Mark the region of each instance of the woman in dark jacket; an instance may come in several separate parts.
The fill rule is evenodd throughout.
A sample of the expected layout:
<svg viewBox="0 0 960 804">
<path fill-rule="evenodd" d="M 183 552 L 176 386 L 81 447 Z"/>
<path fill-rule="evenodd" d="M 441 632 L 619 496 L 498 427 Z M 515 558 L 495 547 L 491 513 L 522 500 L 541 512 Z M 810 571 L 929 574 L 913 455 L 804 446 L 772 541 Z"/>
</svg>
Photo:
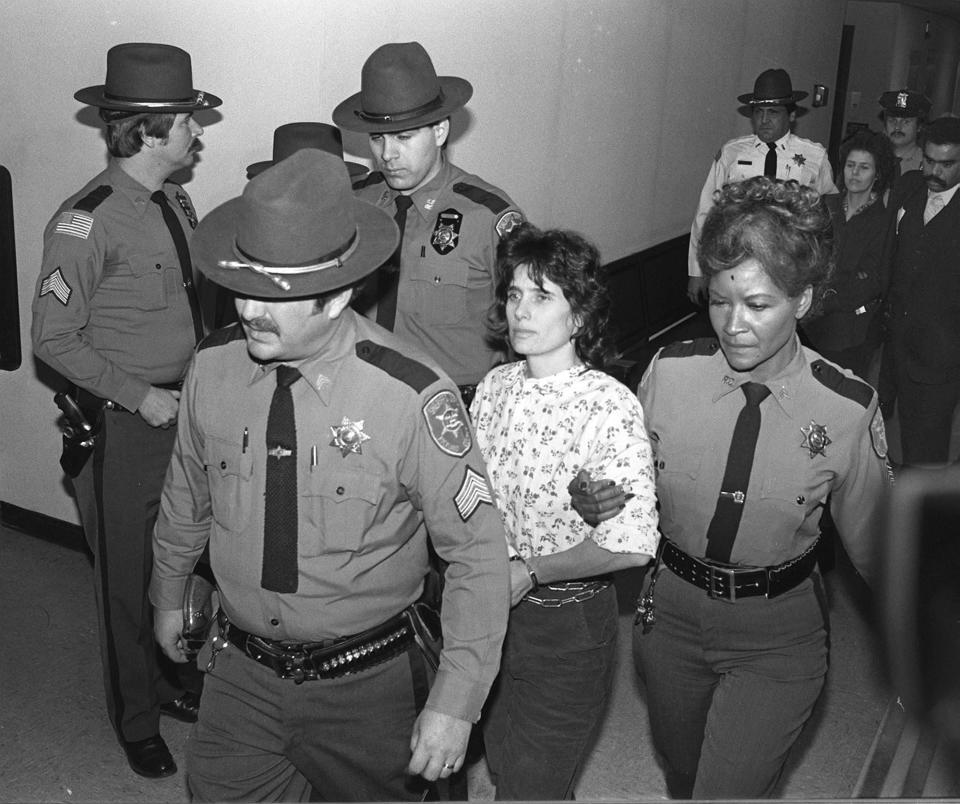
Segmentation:
<svg viewBox="0 0 960 804">
<path fill-rule="evenodd" d="M 880 309 L 889 283 L 893 227 L 892 215 L 885 202 L 894 172 L 895 161 L 889 140 L 881 133 L 864 130 L 854 134 L 841 145 L 840 156 L 839 195 L 824 196 L 834 226 L 836 270 L 823 298 L 821 316 L 803 322 L 803 330 L 810 345 L 826 358 L 865 378 L 882 338 Z"/>
</svg>

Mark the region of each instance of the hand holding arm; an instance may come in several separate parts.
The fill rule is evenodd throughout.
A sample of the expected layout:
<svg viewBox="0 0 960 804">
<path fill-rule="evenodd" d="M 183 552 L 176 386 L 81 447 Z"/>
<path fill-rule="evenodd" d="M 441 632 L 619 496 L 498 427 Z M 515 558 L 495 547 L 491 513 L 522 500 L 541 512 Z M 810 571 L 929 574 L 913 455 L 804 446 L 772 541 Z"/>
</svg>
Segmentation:
<svg viewBox="0 0 960 804">
<path fill-rule="evenodd" d="M 622 488 L 618 486 L 611 480 L 603 479 L 594 481 L 587 470 L 582 469 L 568 485 L 567 490 L 571 496 L 571 506 L 586 523 L 594 527 L 600 523 L 616 516 L 624 507 L 628 499 Z"/>
<path fill-rule="evenodd" d="M 164 428 L 176 424 L 179 405 L 180 392 L 150 386 L 146 396 L 138 408 L 139 415 L 151 426 Z"/>
</svg>

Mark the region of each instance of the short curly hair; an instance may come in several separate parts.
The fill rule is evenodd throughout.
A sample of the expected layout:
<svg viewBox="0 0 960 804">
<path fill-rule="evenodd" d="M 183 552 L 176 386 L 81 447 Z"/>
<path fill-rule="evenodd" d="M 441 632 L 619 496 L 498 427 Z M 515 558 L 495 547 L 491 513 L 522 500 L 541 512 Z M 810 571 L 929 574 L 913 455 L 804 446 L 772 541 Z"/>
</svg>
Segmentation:
<svg viewBox="0 0 960 804">
<path fill-rule="evenodd" d="M 880 195 L 893 183 L 896 161 L 891 142 L 885 134 L 867 129 L 857 131 L 841 143 L 839 151 L 839 157 L 838 186 L 841 190 L 845 189 L 843 169 L 850 153 L 855 150 L 863 151 L 869 153 L 874 159 L 876 174 L 873 190 Z"/>
<path fill-rule="evenodd" d="M 495 272 L 495 286 L 494 301 L 487 320 L 492 342 L 505 348 L 509 343 L 506 309 L 508 292 L 518 268 L 527 268 L 534 283 L 542 285 L 544 277 L 559 286 L 580 324 L 573 340 L 577 355 L 588 366 L 602 370 L 612 354 L 612 349 L 609 329 L 610 301 L 598 248 L 575 232 L 557 229 L 542 231 L 527 221 L 514 228 L 498 245 Z"/>
<path fill-rule="evenodd" d="M 792 298 L 809 286 L 813 287 L 815 299 L 810 312 L 815 312 L 833 271 L 833 229 L 829 211 L 817 192 L 794 181 L 782 181 L 764 177 L 757 177 L 726 185 L 714 194 L 715 202 L 704 223 L 697 254 L 703 272 L 708 278 L 722 271 L 732 269 L 749 259 L 755 259 L 778 288 Z"/>
</svg>

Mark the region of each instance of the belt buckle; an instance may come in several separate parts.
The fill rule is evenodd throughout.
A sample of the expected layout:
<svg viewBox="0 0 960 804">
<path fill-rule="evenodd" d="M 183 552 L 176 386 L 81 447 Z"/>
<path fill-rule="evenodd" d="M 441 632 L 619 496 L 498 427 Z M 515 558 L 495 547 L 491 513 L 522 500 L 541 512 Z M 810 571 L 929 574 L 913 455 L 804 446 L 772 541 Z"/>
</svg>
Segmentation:
<svg viewBox="0 0 960 804">
<path fill-rule="evenodd" d="M 279 658 L 276 668 L 277 675 L 282 679 L 292 679 L 297 686 L 307 680 L 316 680 L 318 676 L 316 669 L 309 660 L 310 656 L 301 650 L 295 651 L 284 651 Z"/>
<path fill-rule="evenodd" d="M 710 572 L 708 582 L 707 595 L 712 599 L 719 600 L 723 602 L 732 603 L 736 601 L 736 595 L 735 568 L 731 567 L 720 567 L 712 564 L 708 564 Z M 721 585 L 723 577 L 727 577 L 728 591 L 726 595 L 722 594 L 721 589 Z"/>
</svg>

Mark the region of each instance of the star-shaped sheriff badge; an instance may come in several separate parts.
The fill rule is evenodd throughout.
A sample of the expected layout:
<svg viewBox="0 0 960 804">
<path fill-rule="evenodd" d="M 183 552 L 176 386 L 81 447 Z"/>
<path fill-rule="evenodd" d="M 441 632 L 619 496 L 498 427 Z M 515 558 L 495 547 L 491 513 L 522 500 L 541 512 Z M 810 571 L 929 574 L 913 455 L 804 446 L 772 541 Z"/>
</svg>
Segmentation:
<svg viewBox="0 0 960 804">
<path fill-rule="evenodd" d="M 344 416 L 339 426 L 329 426 L 333 437 L 329 445 L 340 449 L 342 457 L 346 457 L 348 453 L 362 454 L 362 442 L 370 440 L 370 436 L 363 432 L 364 420 L 350 421 L 348 417 Z"/>
<path fill-rule="evenodd" d="M 795 153 L 792 158 L 797 165 L 802 167 L 805 163 L 806 159 L 804 155 L 799 153 Z"/>
<path fill-rule="evenodd" d="M 825 456 L 825 448 L 832 443 L 832 440 L 828 437 L 825 426 L 817 424 L 811 420 L 810 425 L 805 427 L 800 427 L 801 431 L 804 435 L 804 439 L 801 446 L 807 448 L 811 459 L 817 454 Z"/>
</svg>

